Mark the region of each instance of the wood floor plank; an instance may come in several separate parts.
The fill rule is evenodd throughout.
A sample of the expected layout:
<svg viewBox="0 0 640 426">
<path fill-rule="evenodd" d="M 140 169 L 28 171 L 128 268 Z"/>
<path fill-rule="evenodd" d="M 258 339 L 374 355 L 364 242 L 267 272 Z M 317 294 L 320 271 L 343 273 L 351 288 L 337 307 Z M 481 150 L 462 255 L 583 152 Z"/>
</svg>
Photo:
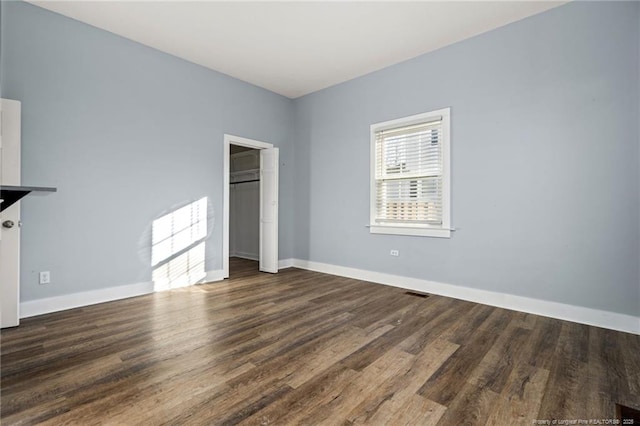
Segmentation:
<svg viewBox="0 0 640 426">
<path fill-rule="evenodd" d="M 348 416 L 347 421 L 356 424 L 384 424 L 393 423 L 397 414 L 408 401 L 413 399 L 413 397 L 422 385 L 460 346 L 444 340 L 438 340 L 426 347 L 414 357 L 412 362 L 396 375 L 393 380 L 389 380 L 379 386 L 377 393 L 377 398 L 368 398 L 355 407 Z M 429 404 L 441 406 L 430 400 Z M 433 407 L 437 415 L 439 411 Z"/>
<path fill-rule="evenodd" d="M 485 357 L 481 361 L 477 368 L 472 372 L 469 381 L 481 387 L 487 387 L 497 394 L 501 393 L 522 349 L 530 335 L 530 331 L 519 327 L 509 326 L 501 333 L 496 341 Z"/>
<path fill-rule="evenodd" d="M 611 413 L 612 418 L 615 412 L 615 405 L 616 397 L 609 388 L 609 383 L 608 352 L 615 349 L 606 347 L 606 340 L 604 335 L 606 330 L 595 327 L 589 330 L 589 339 L 588 362 L 587 369 L 590 386 L 586 391 L 589 395 L 589 402 L 587 405 L 587 410 L 588 418 L 598 418 L 596 416 L 602 413 Z M 618 367 L 623 370 L 624 364 Z M 614 378 L 613 381 L 619 380 L 619 378 Z"/>
<path fill-rule="evenodd" d="M 308 358 L 305 362 L 304 368 L 293 371 L 286 379 L 287 383 L 294 388 L 297 388 L 320 373 L 327 365 L 331 365 L 343 359 L 363 346 L 374 340 L 391 329 L 391 325 L 386 325 L 370 332 L 354 327 L 341 334 L 335 339 L 328 343 L 327 347 L 315 355 Z"/>
<path fill-rule="evenodd" d="M 469 303 L 469 309 L 462 311 L 462 315 L 460 312 L 456 312 L 457 316 L 456 321 L 452 321 L 452 326 L 448 328 L 446 332 L 441 337 L 457 344 L 466 342 L 477 332 L 481 324 L 485 322 L 490 315 L 494 312 L 494 308 L 489 306 Z"/>
<path fill-rule="evenodd" d="M 447 409 L 447 408 L 432 401 L 413 393 L 408 399 L 398 410 L 391 414 L 391 419 L 394 424 L 428 426 L 437 425 L 440 421 Z"/>
<path fill-rule="evenodd" d="M 486 425 L 528 425 L 532 424 L 534 420 L 538 420 L 538 414 L 541 402 L 549 375 L 549 371 L 544 369 L 534 367 L 527 363 L 520 363 L 513 369 L 501 394 L 486 422 Z"/>
<path fill-rule="evenodd" d="M 305 417 L 319 406 L 327 404 L 339 396 L 343 389 L 362 374 L 340 364 L 333 364 L 327 369 L 312 378 L 283 398 L 264 408 L 239 424 L 246 425 L 298 424 L 302 424 L 301 419 Z"/>
<path fill-rule="evenodd" d="M 70 393 L 74 393 L 87 383 L 97 382 L 112 374 L 114 370 L 119 369 L 122 361 L 117 354 L 99 358 L 78 366 L 72 372 L 68 370 L 49 375 L 38 385 L 24 386 L 3 391 L 2 399 L 3 403 L 2 412 L 3 416 L 10 416 L 34 406 L 41 406 L 61 397 L 65 397 Z"/>
<path fill-rule="evenodd" d="M 588 400 L 585 396 L 585 390 L 589 386 L 587 362 L 588 334 L 587 326 L 571 323 L 563 322 L 561 332 L 555 351 L 554 362 L 551 367 L 549 379 L 547 383 L 538 416 L 539 419 L 571 419 L 571 413 L 581 413 L 577 418 L 583 418 L 587 413 L 587 406 Z"/>
<path fill-rule="evenodd" d="M 329 402 L 318 407 L 301 421 L 306 424 L 327 425 L 343 423 L 354 409 L 364 401 L 376 398 L 385 382 L 396 377 L 399 372 L 412 363 L 414 356 L 402 351 L 391 349 L 378 358 L 361 371 L 361 374 L 345 387 L 342 392 Z"/>
<path fill-rule="evenodd" d="M 457 309 L 452 309 L 452 301 L 441 298 L 436 302 L 429 306 L 424 314 L 419 316 L 422 318 L 422 323 L 418 329 L 400 343 L 400 348 L 410 353 L 416 354 L 420 352 L 432 342 L 439 338 L 444 332 L 457 324 L 460 314 Z"/>
<path fill-rule="evenodd" d="M 618 333 L 617 338 L 620 340 L 619 344 L 619 348 L 621 348 L 621 355 L 623 359 L 629 391 L 629 395 L 640 395 L 640 357 L 636 356 L 640 351 L 640 337 L 627 333 Z M 627 406 L 640 410 L 640 398 L 637 398 L 628 402 Z"/>
<path fill-rule="evenodd" d="M 555 358 L 555 351 L 560 334 L 562 325 L 562 321 L 543 317 L 538 317 L 537 325 L 532 331 L 531 338 L 526 347 L 525 352 L 528 357 L 527 362 L 533 366 L 549 370 Z"/>
<path fill-rule="evenodd" d="M 449 405 L 466 382 L 469 376 L 485 356 L 499 336 L 495 329 L 502 327 L 507 323 L 510 314 L 504 310 L 495 310 L 484 322 L 477 326 L 476 331 L 472 338 L 459 347 L 452 355 L 431 377 L 417 392 L 424 397 L 445 406 Z"/>
<path fill-rule="evenodd" d="M 640 336 L 596 328 L 433 295 L 423 298 L 407 295 L 403 289 L 292 268 L 273 274 L 259 273 L 255 262 L 232 258 L 230 279 L 25 319 L 19 327 L 0 332 L 0 420 L 3 425 L 191 425 L 387 424 L 446 425 L 470 424 L 507 425 L 529 424 L 536 419 L 561 419 L 612 418 L 615 402 L 640 409 Z"/>
<path fill-rule="evenodd" d="M 498 399 L 498 395 L 490 389 L 466 382 L 462 386 L 459 391 L 448 405 L 446 410 L 438 423 L 440 425 L 482 425 L 486 423 Z"/>
</svg>

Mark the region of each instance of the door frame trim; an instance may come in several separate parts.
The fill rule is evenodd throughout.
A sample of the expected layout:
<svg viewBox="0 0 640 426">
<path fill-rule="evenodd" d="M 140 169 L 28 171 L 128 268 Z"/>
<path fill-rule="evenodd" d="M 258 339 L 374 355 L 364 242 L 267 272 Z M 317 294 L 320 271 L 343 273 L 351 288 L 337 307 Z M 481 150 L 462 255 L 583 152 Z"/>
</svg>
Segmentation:
<svg viewBox="0 0 640 426">
<path fill-rule="evenodd" d="M 10 279 L 6 281 L 7 275 L 1 277 L 0 287 L 3 297 L 0 303 L 0 328 L 19 326 L 21 317 L 20 306 L 21 278 L 21 231 L 19 226 L 21 214 L 21 201 L 18 201 L 0 213 L 1 221 L 11 219 L 17 224 L 7 235 L 6 231 L 0 231 L 0 240 L 4 232 L 3 249 L 4 253 L 0 253 L 10 265 L 3 273 L 8 275 Z M 4 171 L 0 165 L 0 182 L 7 185 L 21 185 L 21 160 L 22 156 L 21 143 L 22 130 L 21 126 L 22 118 L 22 106 L 21 101 L 1 98 L 0 103 L 0 152 L 0 163 L 2 162 L 2 154 L 14 167 L 9 167 L 6 163 Z"/>
<path fill-rule="evenodd" d="M 222 250 L 223 278 L 229 278 L 229 222 L 230 172 L 230 145 L 232 144 L 261 150 L 262 149 L 274 148 L 273 144 L 228 134 L 224 134 L 223 173 L 223 237 Z"/>
</svg>

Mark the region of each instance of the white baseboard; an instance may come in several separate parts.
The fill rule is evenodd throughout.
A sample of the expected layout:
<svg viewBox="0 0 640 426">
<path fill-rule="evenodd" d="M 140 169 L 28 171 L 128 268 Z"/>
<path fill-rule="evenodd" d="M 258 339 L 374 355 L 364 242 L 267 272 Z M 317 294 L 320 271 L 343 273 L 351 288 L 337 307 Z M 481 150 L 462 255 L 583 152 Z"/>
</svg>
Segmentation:
<svg viewBox="0 0 640 426">
<path fill-rule="evenodd" d="M 284 269 L 289 268 L 294 266 L 294 259 L 290 258 L 288 259 L 283 259 L 279 260 L 278 264 L 278 268 L 280 269 Z"/>
<path fill-rule="evenodd" d="M 286 259 L 280 259 L 278 262 L 278 268 L 280 269 L 284 269 L 288 268 L 293 267 L 293 265 L 294 259 L 290 258 Z M 247 255 L 239 253 L 235 253 L 229 257 L 236 257 L 250 260 L 259 261 L 259 256 L 255 255 Z"/>
<path fill-rule="evenodd" d="M 549 301 L 448 284 L 425 280 L 353 268 L 317 262 L 297 259 L 286 259 L 292 261 L 292 266 L 303 269 L 383 284 L 428 293 L 524 312 L 584 324 L 640 335 L 640 318 L 629 315 Z"/>
<path fill-rule="evenodd" d="M 198 282 L 200 283 L 204 283 L 220 281 L 224 279 L 224 271 L 222 270 L 211 270 L 213 271 L 208 271 L 207 270 L 206 275 L 203 279 Z"/>
<path fill-rule="evenodd" d="M 133 284 L 106 288 L 40 299 L 22 302 L 20 304 L 20 318 L 26 318 L 44 314 L 106 302 L 152 293 L 154 290 L 153 282 L 142 282 Z"/>
<path fill-rule="evenodd" d="M 20 303 L 20 318 L 24 318 L 81 307 L 153 293 L 155 284 L 151 281 L 132 284 L 63 295 L 23 302 Z M 213 282 L 223 280 L 223 270 L 213 270 L 207 272 L 204 278 L 199 283 Z"/>
<path fill-rule="evenodd" d="M 232 254 L 230 254 L 230 257 L 236 257 L 249 260 L 259 261 L 259 256 L 258 254 L 243 252 L 237 252 L 237 251 Z"/>
<path fill-rule="evenodd" d="M 416 291 L 434 294 L 538 315 L 621 331 L 640 335 L 640 317 L 555 302 L 489 291 L 401 276 L 317 262 L 295 259 L 283 259 L 279 261 L 279 269 L 293 267 L 404 288 Z M 44 314 L 152 293 L 154 289 L 153 282 L 142 282 L 129 285 L 119 286 L 28 301 L 20 303 L 20 318 L 26 318 Z M 205 278 L 201 282 L 223 281 L 224 275 L 222 270 L 207 271 Z"/>
</svg>

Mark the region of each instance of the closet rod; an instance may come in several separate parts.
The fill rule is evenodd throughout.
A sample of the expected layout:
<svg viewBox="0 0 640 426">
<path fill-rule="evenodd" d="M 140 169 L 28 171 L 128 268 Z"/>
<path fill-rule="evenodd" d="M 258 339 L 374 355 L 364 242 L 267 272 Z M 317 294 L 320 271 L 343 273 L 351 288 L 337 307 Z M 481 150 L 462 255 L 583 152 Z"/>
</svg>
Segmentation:
<svg viewBox="0 0 640 426">
<path fill-rule="evenodd" d="M 254 180 L 250 180 L 238 182 L 231 182 L 230 184 L 232 185 L 244 183 L 254 182 L 258 182 L 261 180 L 259 179 L 252 179 Z"/>
</svg>

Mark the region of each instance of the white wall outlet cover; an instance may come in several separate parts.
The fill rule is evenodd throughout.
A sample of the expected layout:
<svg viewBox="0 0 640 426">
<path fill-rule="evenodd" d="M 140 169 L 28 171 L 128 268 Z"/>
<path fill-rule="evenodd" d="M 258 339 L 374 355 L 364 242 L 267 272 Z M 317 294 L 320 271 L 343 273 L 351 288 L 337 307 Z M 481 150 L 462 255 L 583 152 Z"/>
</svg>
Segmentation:
<svg viewBox="0 0 640 426">
<path fill-rule="evenodd" d="M 49 284 L 50 282 L 50 272 L 48 271 L 43 271 L 39 273 L 39 283 L 42 284 Z"/>
</svg>

